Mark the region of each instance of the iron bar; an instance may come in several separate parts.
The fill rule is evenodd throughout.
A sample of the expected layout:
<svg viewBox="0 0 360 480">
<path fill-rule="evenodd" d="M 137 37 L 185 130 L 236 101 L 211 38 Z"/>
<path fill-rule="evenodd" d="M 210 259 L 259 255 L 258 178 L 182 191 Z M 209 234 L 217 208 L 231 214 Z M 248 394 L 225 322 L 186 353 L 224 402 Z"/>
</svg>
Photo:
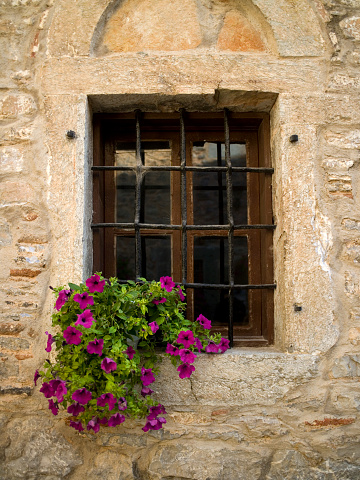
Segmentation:
<svg viewBox="0 0 360 480">
<path fill-rule="evenodd" d="M 277 284 L 243 284 L 245 285 L 238 284 L 234 284 L 231 290 L 250 290 L 269 289 L 273 290 L 277 288 Z M 180 285 L 184 286 L 186 288 L 200 289 L 204 288 L 209 289 L 226 290 L 230 289 L 228 284 L 216 284 L 194 283 L 185 283 Z M 117 279 L 119 283 L 128 283 L 128 280 Z M 139 283 L 143 283 L 141 280 Z"/>
<path fill-rule="evenodd" d="M 233 345 L 233 294 L 232 290 L 234 285 L 234 269 L 233 265 L 234 257 L 233 247 L 234 231 L 232 192 L 232 169 L 230 151 L 229 113 L 229 111 L 225 107 L 224 112 L 224 125 L 225 147 L 225 161 L 227 168 L 226 174 L 227 196 L 227 214 L 229 227 L 228 234 L 228 256 L 229 290 L 229 320 L 228 327 L 230 346 L 231 348 Z"/>
<path fill-rule="evenodd" d="M 140 110 L 136 110 L 136 170 L 136 178 L 135 201 L 135 217 L 134 221 L 135 235 L 135 271 L 136 279 L 142 276 L 142 260 L 140 226 L 141 200 L 143 173 L 142 169 L 143 165 L 141 153 L 141 141 L 140 118 L 141 114 Z"/>
<path fill-rule="evenodd" d="M 152 229 L 175 230 L 182 230 L 182 225 L 153 224 L 140 223 L 138 225 L 140 229 Z M 135 229 L 135 223 L 95 223 L 91 224 L 91 228 L 130 228 Z M 185 230 L 228 230 L 230 226 L 226 224 L 224 225 L 187 225 Z M 234 225 L 234 230 L 245 230 L 262 229 L 275 230 L 277 225 L 271 224 L 267 225 L 265 224 L 261 224 L 259 225 Z"/>
<path fill-rule="evenodd" d="M 185 110 L 181 108 L 180 113 L 180 149 L 181 171 L 181 223 L 182 223 L 181 227 L 182 261 L 182 283 L 186 283 L 187 279 L 187 234 L 186 230 L 187 226 L 187 204 L 186 177 L 186 145 L 185 124 L 184 120 L 185 114 Z"/>
<path fill-rule="evenodd" d="M 183 171 L 181 170 L 190 171 L 226 172 L 228 167 L 224 166 L 167 166 L 143 166 L 141 171 Z M 275 169 L 268 167 L 244 167 L 232 166 L 232 171 L 237 172 L 252 173 L 260 173 L 273 174 Z M 94 171 L 134 171 L 138 167 L 128 166 L 93 166 L 90 168 Z"/>
</svg>

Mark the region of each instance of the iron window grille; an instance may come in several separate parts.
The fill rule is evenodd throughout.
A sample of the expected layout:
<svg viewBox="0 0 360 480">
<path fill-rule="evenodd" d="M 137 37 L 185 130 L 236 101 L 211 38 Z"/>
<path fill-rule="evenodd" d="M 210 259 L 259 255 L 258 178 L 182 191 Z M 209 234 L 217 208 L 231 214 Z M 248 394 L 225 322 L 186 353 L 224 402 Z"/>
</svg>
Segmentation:
<svg viewBox="0 0 360 480">
<path fill-rule="evenodd" d="M 272 220 L 271 193 L 271 177 L 273 173 L 269 152 L 269 119 L 267 114 L 238 114 L 225 109 L 223 113 L 191 113 L 182 109 L 179 113 L 163 114 L 136 112 L 125 114 L 94 114 L 94 160 L 93 173 L 94 213 L 92 226 L 94 245 L 94 271 L 101 271 L 108 277 L 127 271 L 118 267 L 117 242 L 134 262 L 131 279 L 135 280 L 146 275 L 149 253 L 154 251 L 148 245 L 170 239 L 171 272 L 165 271 L 160 275 L 172 275 L 175 281 L 186 287 L 189 319 L 198 313 L 196 303 L 205 293 L 210 301 L 215 294 L 219 300 L 216 308 L 223 317 L 214 327 L 230 339 L 231 345 L 263 345 L 273 343 L 273 293 L 272 234 L 275 227 Z M 218 253 L 214 265 L 217 271 L 218 281 L 206 281 L 202 272 L 204 260 L 200 258 L 203 252 L 210 252 L 215 249 Z M 168 199 L 169 215 L 165 218 L 156 217 L 149 210 L 149 205 L 156 203 L 156 197 L 150 195 L 155 190 L 159 199 Z M 209 166 L 198 161 L 206 149 L 213 152 Z M 211 198 L 212 206 L 216 196 L 216 205 L 214 216 L 206 206 L 207 198 Z M 233 269 L 247 261 L 247 272 L 240 275 Z M 234 162 L 232 149 L 236 151 L 243 164 Z M 150 151 L 162 157 L 151 164 Z M 164 184 L 161 175 L 169 176 L 168 184 Z M 247 282 L 237 283 L 238 278 L 248 278 Z M 126 183 L 118 186 L 119 180 L 124 177 Z M 240 310 L 245 312 L 240 320 L 237 316 Z M 164 152 L 171 156 L 164 162 Z M 245 216 L 245 221 L 241 223 L 235 221 Z M 210 214 L 210 222 L 202 219 Z M 145 181 L 155 175 L 155 181 Z M 211 263 L 212 253 L 205 263 Z M 203 209 L 198 208 L 201 203 L 206 205 Z M 120 278 L 121 283 L 129 278 Z"/>
</svg>

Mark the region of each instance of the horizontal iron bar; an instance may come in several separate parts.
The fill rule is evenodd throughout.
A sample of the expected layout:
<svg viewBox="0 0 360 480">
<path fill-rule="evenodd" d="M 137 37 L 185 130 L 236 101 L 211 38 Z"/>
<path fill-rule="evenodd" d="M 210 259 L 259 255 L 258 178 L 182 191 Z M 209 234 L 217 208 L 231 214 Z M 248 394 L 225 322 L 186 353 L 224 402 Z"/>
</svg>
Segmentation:
<svg viewBox="0 0 360 480">
<path fill-rule="evenodd" d="M 275 284 L 263 284 L 251 285 L 253 284 L 240 285 L 236 284 L 232 286 L 224 284 L 211 284 L 189 283 L 182 283 L 184 284 L 178 283 L 186 288 L 192 288 L 196 289 L 205 288 L 209 289 L 238 290 L 262 289 L 276 289 L 277 285 Z M 122 284 L 128 283 L 128 280 L 124 280 L 118 279 L 118 282 Z M 136 283 L 144 283 L 140 281 Z"/>
<path fill-rule="evenodd" d="M 229 167 L 223 166 L 185 166 L 185 171 L 191 171 L 226 172 Z M 275 169 L 267 167 L 240 167 L 232 166 L 231 170 L 235 172 L 251 172 L 266 173 L 273 174 Z M 136 169 L 136 166 L 93 166 L 92 169 L 94 171 L 132 171 Z M 149 171 L 180 171 L 181 167 L 179 166 L 142 166 L 140 170 Z"/>
<path fill-rule="evenodd" d="M 142 223 L 138 223 L 139 228 L 148 229 L 180 230 L 183 227 L 180 225 L 151 224 Z M 91 224 L 91 228 L 135 228 L 135 223 L 95 223 Z M 228 225 L 186 225 L 186 230 L 227 230 L 231 227 Z M 234 225 L 234 230 L 238 230 L 267 229 L 274 230 L 276 227 L 276 225 L 270 224 L 262 224 L 260 225 Z"/>
</svg>

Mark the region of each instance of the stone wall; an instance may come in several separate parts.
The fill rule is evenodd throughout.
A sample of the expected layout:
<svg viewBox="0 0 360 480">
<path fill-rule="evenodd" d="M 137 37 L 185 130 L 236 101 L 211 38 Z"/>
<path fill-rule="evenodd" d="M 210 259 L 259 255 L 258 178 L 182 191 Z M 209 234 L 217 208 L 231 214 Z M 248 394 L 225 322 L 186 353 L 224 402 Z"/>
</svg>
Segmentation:
<svg viewBox="0 0 360 480">
<path fill-rule="evenodd" d="M 359 442 L 360 378 L 360 217 L 359 213 L 360 85 L 360 0 L 151 0 L 0 0 L 1 75 L 0 80 L 0 294 L 2 309 L 0 315 L 0 480 L 24 479 L 193 480 L 354 480 L 360 478 Z M 171 365 L 165 361 L 155 387 L 170 415 L 163 431 L 143 434 L 140 421 L 102 430 L 98 435 L 73 432 L 60 415 L 53 418 L 42 395 L 33 387 L 33 374 L 45 358 L 46 331 L 50 326 L 52 296 L 47 286 L 79 281 L 91 271 L 91 212 L 92 112 L 133 110 L 173 111 L 182 106 L 194 110 L 230 108 L 237 111 L 265 111 L 271 114 L 271 150 L 275 171 L 273 187 L 276 229 L 274 240 L 275 278 L 275 345 L 267 348 L 236 348 L 221 356 L 201 356 L 194 377 L 180 381 Z M 65 137 L 67 129 L 77 132 L 74 140 Z M 300 136 L 296 144 L 288 142 L 291 134 Z M 294 311 L 294 303 L 302 306 L 302 311 Z"/>
</svg>

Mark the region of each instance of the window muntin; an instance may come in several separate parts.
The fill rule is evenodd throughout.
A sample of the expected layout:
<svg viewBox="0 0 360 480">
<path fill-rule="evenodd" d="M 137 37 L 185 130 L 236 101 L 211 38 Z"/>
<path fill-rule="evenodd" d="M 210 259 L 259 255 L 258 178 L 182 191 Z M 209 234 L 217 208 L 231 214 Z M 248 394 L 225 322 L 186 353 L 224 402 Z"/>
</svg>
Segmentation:
<svg viewBox="0 0 360 480">
<path fill-rule="evenodd" d="M 141 263 L 141 276 L 156 280 L 163 275 L 172 275 L 175 281 L 185 284 L 187 288 L 188 316 L 195 318 L 200 312 L 211 318 L 215 328 L 240 344 L 253 345 L 272 342 L 273 289 L 272 256 L 271 169 L 268 150 L 268 120 L 266 115 L 256 114 L 245 119 L 243 115 L 226 113 L 229 132 L 226 139 L 222 114 L 189 114 L 178 115 L 142 114 L 136 121 L 135 114 L 116 115 L 116 118 L 97 116 L 95 122 L 94 188 L 94 269 L 102 271 L 107 276 L 116 275 L 121 279 L 134 278 Z M 232 275 L 229 275 L 229 241 L 232 245 Z M 229 210 L 233 218 L 234 227 L 228 223 Z M 186 195 L 182 195 L 182 182 L 186 184 Z M 134 208 L 137 191 L 138 206 Z M 227 317 L 229 311 L 232 318 L 230 323 Z M 227 147 L 231 155 L 224 155 Z"/>
</svg>

